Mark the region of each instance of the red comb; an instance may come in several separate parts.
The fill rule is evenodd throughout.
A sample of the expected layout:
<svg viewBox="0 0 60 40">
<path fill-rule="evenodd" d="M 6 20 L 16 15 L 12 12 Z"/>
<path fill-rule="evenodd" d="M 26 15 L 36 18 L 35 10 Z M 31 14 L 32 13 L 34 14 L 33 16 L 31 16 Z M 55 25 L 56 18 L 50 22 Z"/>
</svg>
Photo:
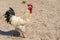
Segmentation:
<svg viewBox="0 0 60 40">
<path fill-rule="evenodd" d="M 28 10 L 29 10 L 31 14 L 32 12 L 32 8 L 33 8 L 32 4 L 28 4 L 27 7 L 28 5 Z"/>
</svg>

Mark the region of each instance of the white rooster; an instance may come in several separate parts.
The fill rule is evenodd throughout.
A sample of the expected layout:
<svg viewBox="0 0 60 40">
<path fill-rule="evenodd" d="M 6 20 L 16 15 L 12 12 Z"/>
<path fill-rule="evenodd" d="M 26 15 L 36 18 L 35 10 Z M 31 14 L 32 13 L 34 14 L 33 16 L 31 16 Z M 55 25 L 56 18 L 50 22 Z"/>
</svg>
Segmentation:
<svg viewBox="0 0 60 40">
<path fill-rule="evenodd" d="M 22 33 L 22 36 L 24 39 L 25 35 L 24 37 L 25 27 L 28 22 L 29 24 L 30 19 L 31 21 L 31 17 L 32 13 L 31 15 L 30 10 L 26 10 L 25 15 L 25 17 L 26 15 L 25 20 L 20 17 L 21 16 L 16 16 L 14 11 L 11 7 L 5 14 L 5 17 L 8 24 L 8 22 L 12 24 L 10 25 L 12 25 L 16 28 L 14 29 Z"/>
</svg>

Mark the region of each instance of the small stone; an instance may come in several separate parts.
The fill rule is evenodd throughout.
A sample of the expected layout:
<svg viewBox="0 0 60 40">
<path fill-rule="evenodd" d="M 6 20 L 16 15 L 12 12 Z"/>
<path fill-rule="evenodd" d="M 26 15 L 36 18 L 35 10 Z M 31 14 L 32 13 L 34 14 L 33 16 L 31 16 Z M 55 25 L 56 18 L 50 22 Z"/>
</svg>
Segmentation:
<svg viewBox="0 0 60 40">
<path fill-rule="evenodd" d="M 22 1 L 22 3 L 26 3 L 26 1 Z"/>
</svg>

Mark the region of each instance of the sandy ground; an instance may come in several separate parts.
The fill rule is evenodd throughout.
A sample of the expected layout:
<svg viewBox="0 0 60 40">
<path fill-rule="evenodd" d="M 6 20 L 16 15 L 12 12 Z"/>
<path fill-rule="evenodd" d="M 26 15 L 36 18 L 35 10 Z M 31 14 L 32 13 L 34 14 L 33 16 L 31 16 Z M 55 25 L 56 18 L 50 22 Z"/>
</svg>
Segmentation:
<svg viewBox="0 0 60 40">
<path fill-rule="evenodd" d="M 2 15 L 6 13 L 5 12 L 10 8 L 8 7 L 12 7 L 15 11 L 16 15 L 19 16 L 23 17 L 23 15 L 27 7 L 26 5 L 30 3 L 33 4 L 33 13 L 31 22 L 28 24 L 27 23 L 26 30 L 25 34 L 26 38 L 17 37 L 13 37 L 5 35 L 2 35 L 0 32 L 0 40 L 60 40 L 60 0 L 26 0 L 26 4 L 22 4 L 22 2 L 21 4 L 22 0 L 0 0 L 0 31 L 5 31 L 3 32 L 9 31 L 15 28 L 11 25 L 7 23 L 6 22 L 4 16 Z"/>
</svg>

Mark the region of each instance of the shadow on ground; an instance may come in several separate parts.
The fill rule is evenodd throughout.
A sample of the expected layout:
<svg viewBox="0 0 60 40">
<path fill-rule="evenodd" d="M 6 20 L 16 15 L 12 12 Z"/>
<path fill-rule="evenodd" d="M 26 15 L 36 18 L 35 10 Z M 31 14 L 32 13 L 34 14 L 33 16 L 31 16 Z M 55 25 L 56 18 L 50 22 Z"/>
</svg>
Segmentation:
<svg viewBox="0 0 60 40">
<path fill-rule="evenodd" d="M 13 30 L 7 31 L 8 32 L 2 31 L 0 29 L 0 35 L 4 35 L 9 36 L 19 37 L 20 36 L 20 32 L 16 31 L 17 30 Z"/>
</svg>

